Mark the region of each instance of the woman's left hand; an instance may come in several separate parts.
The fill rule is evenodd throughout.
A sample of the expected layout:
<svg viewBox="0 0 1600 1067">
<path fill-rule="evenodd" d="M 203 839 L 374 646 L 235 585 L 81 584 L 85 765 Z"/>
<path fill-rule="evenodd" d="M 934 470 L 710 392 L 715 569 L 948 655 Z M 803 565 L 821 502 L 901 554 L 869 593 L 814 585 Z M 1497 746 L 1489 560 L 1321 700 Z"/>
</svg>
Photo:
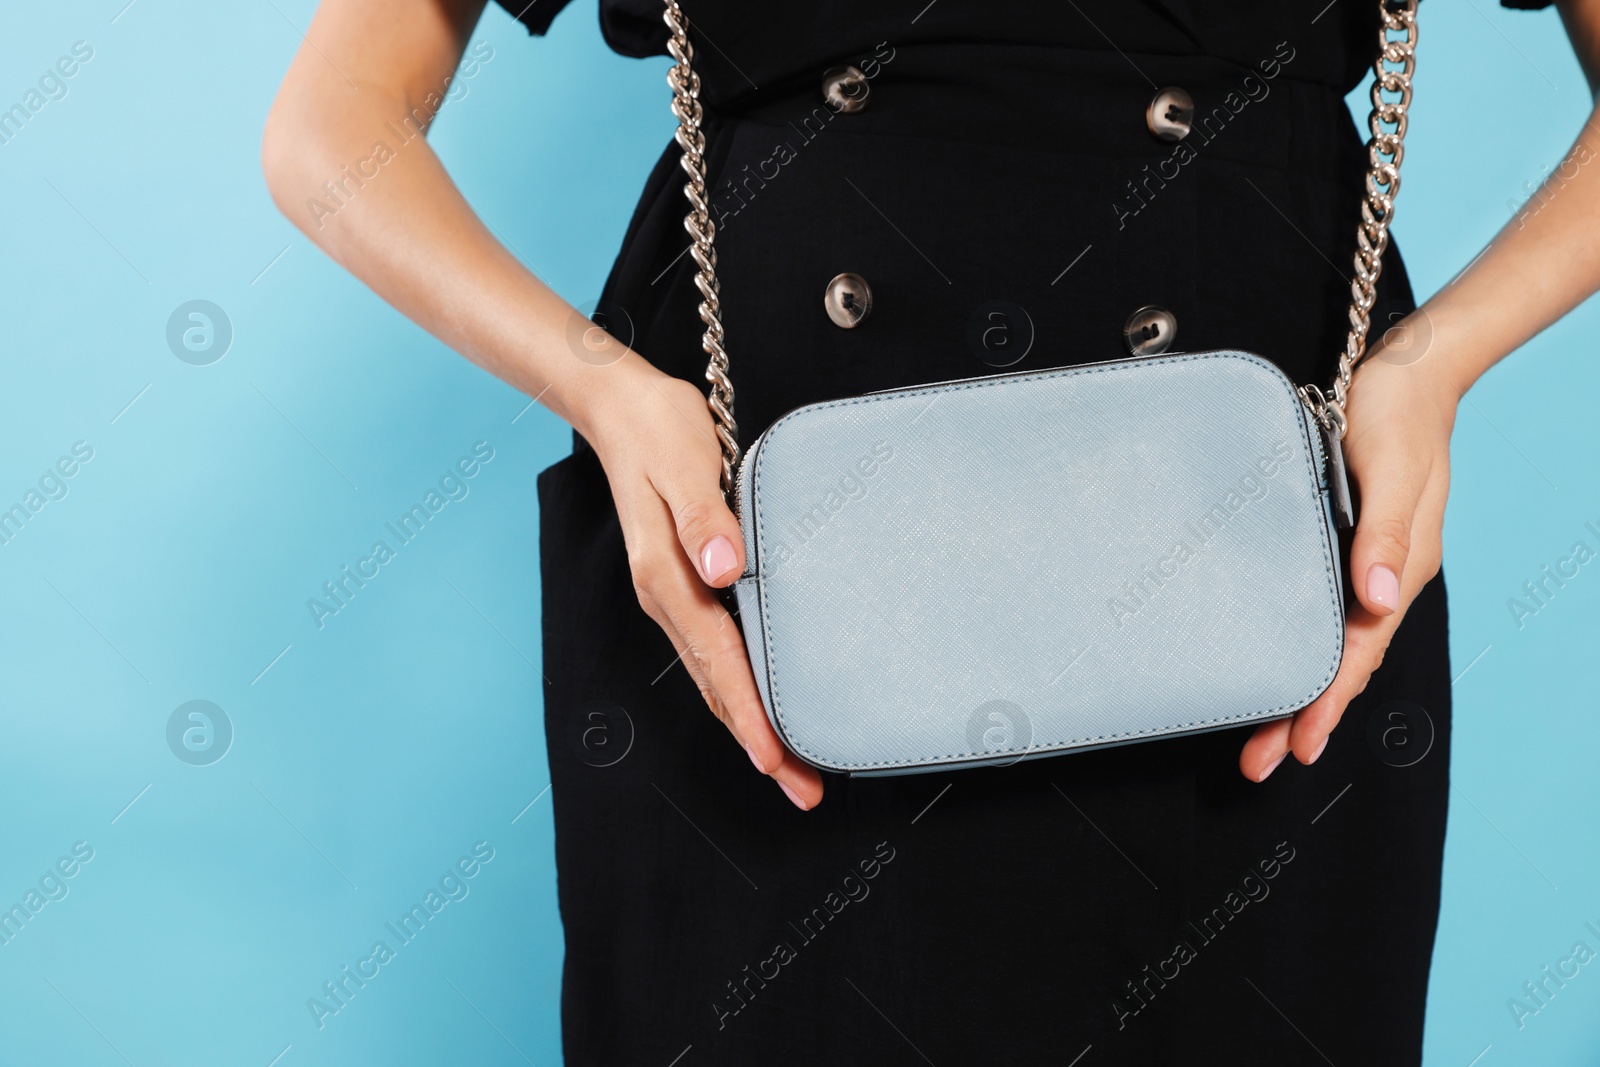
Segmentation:
<svg viewBox="0 0 1600 1067">
<path fill-rule="evenodd" d="M 1354 373 L 1346 405 L 1348 425 L 1343 447 L 1348 470 L 1359 492 L 1359 513 L 1347 568 L 1358 602 L 1349 605 L 1344 655 L 1334 681 L 1317 699 L 1291 717 L 1260 725 L 1241 751 L 1240 770 L 1253 781 L 1263 781 L 1291 751 L 1303 765 L 1315 762 L 1351 701 L 1365 689 L 1414 597 L 1440 569 L 1442 521 L 1448 492 L 1450 439 L 1460 395 L 1440 353 L 1428 353 L 1427 314 L 1419 311 L 1388 332 Z"/>
</svg>

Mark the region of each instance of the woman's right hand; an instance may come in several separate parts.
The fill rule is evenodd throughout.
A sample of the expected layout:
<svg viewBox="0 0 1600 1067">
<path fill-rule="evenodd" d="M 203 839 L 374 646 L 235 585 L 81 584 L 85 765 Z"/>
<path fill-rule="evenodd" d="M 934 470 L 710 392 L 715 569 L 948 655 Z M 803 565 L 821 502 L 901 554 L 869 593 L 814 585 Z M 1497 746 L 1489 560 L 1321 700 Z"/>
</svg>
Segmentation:
<svg viewBox="0 0 1600 1067">
<path fill-rule="evenodd" d="M 744 569 L 741 528 L 720 491 L 721 452 L 705 396 L 694 384 L 666 375 L 632 351 L 607 369 L 616 373 L 588 406 L 579 429 L 597 452 L 609 481 L 625 540 L 634 586 L 641 606 L 667 634 L 708 705 L 761 772 L 772 777 L 795 805 L 806 811 L 822 800 L 820 773 L 787 750 L 769 722 L 762 705 L 738 622 L 730 616 L 713 590 L 733 585 Z"/>
<path fill-rule="evenodd" d="M 804 810 L 821 802 L 821 776 L 785 749 L 764 714 L 738 626 L 711 590 L 733 584 L 744 565 L 739 527 L 718 492 L 721 458 L 705 398 L 693 384 L 666 376 L 630 350 L 616 363 L 570 357 L 572 308 L 524 267 L 474 213 L 424 139 L 408 137 L 381 166 L 381 178 L 339 178 L 380 139 L 418 122 L 427 127 L 450 86 L 486 0 L 322 0 L 274 104 L 263 135 L 263 168 L 274 200 L 305 234 L 391 304 L 449 345 L 570 422 L 596 448 L 612 488 L 641 605 L 671 638 L 709 706 L 756 762 Z M 345 194 L 325 204 L 331 176 Z"/>
</svg>

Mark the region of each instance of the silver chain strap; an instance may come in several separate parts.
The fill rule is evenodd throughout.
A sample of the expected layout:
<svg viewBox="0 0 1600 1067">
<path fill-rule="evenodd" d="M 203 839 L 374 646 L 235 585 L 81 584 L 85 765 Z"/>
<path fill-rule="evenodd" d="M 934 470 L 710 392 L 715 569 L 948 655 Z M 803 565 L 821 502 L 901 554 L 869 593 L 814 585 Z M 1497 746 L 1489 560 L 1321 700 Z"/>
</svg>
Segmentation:
<svg viewBox="0 0 1600 1067">
<path fill-rule="evenodd" d="M 722 452 L 722 487 L 724 494 L 732 494 L 739 453 L 736 424 L 733 413 L 734 391 L 728 372 L 728 357 L 724 347 L 714 241 L 716 226 L 710 212 L 705 183 L 706 173 L 699 76 L 692 67 L 693 49 L 687 35 L 687 19 L 676 0 L 665 0 L 665 21 L 671 33 L 668 49 L 676 64 L 668 70 L 668 82 L 673 92 L 672 110 L 679 123 L 675 138 L 682 151 L 681 166 L 689 178 L 683 189 L 691 207 L 683 223 L 693 240 L 690 252 L 698 267 L 695 282 L 702 296 L 698 311 L 704 324 L 703 347 L 709 358 L 705 376 L 711 387 L 708 400 Z"/>
<path fill-rule="evenodd" d="M 1417 41 L 1417 0 L 1379 0 L 1381 20 L 1369 125 L 1372 136 L 1367 146 L 1369 162 L 1354 259 L 1355 276 L 1351 283 L 1350 327 L 1335 377 L 1328 392 L 1315 385 L 1301 386 L 1298 392 L 1321 426 L 1340 440 L 1348 427 L 1344 410 L 1354 369 L 1365 357 L 1371 315 L 1399 187 Z M 715 226 L 707 200 L 700 80 L 692 65 L 694 50 L 688 38 L 688 21 L 677 0 L 665 0 L 664 20 L 670 31 L 668 50 L 675 62 L 666 75 L 673 93 L 672 110 L 679 123 L 675 138 L 682 151 L 681 165 L 688 178 L 683 190 L 690 206 L 683 223 L 693 242 L 689 251 L 698 266 L 695 282 L 702 296 L 698 311 L 705 326 L 702 345 L 709 358 L 705 376 L 711 387 L 708 399 L 722 453 L 722 489 L 731 494 L 740 453 L 733 410 L 734 394 L 724 342 L 714 246 Z M 1390 33 L 1405 33 L 1404 39 L 1393 38 Z"/>
<path fill-rule="evenodd" d="M 1350 327 L 1335 377 L 1327 393 L 1315 385 L 1303 385 L 1298 391 L 1323 429 L 1341 441 L 1347 429 L 1345 407 L 1354 369 L 1366 356 L 1371 314 L 1399 189 L 1408 111 L 1411 101 L 1417 39 L 1417 0 L 1396 3 L 1380 0 L 1379 52 L 1373 66 L 1375 80 L 1370 94 L 1374 106 L 1369 116 L 1370 141 L 1367 146 L 1369 165 L 1353 263 L 1355 275 L 1351 283 L 1352 299 L 1348 313 Z M 1405 33 L 1404 39 L 1391 38 L 1391 33 Z"/>
</svg>

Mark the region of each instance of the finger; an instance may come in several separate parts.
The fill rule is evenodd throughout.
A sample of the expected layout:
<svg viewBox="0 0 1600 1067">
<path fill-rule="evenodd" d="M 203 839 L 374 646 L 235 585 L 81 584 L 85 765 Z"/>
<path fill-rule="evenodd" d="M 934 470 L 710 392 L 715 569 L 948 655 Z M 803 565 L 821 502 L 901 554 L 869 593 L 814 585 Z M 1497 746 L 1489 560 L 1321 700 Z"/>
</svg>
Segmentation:
<svg viewBox="0 0 1600 1067">
<path fill-rule="evenodd" d="M 1332 731 L 1338 724 L 1350 702 L 1366 688 L 1372 674 L 1381 664 L 1390 641 L 1400 621 L 1400 615 L 1377 616 L 1356 605 L 1352 610 L 1347 629 L 1344 654 L 1334 680 L 1324 692 L 1294 717 L 1288 745 L 1301 764 L 1312 764 L 1321 754 Z"/>
<path fill-rule="evenodd" d="M 714 601 L 714 620 L 697 610 L 692 619 L 683 624 L 686 638 L 704 669 L 713 697 L 721 704 L 723 720 L 744 746 L 758 770 L 773 777 L 794 805 L 808 811 L 822 799 L 821 775 L 784 747 L 762 705 L 738 622 Z M 697 595 L 711 597 L 709 593 L 702 591 Z"/>
<path fill-rule="evenodd" d="M 1377 615 L 1359 605 L 1352 606 L 1346 627 L 1345 652 L 1333 683 L 1323 694 L 1295 716 L 1290 743 L 1298 761 L 1311 764 L 1323 752 L 1328 738 L 1350 704 L 1364 690 L 1381 663 L 1411 601 L 1438 570 L 1441 548 L 1439 540 L 1448 490 L 1448 477 L 1430 478 L 1416 503 L 1408 553 L 1398 600 L 1398 610 L 1386 615 Z"/>
<path fill-rule="evenodd" d="M 773 777 L 795 806 L 808 810 L 821 801 L 823 790 L 820 774 L 784 748 L 762 706 L 739 626 L 681 554 L 669 553 L 663 558 L 635 563 L 635 580 L 640 589 L 641 604 L 669 635 L 707 704 L 741 744 L 758 770 Z M 670 519 L 663 502 L 648 529 L 639 531 L 641 542 L 670 545 Z"/>
<path fill-rule="evenodd" d="M 1413 525 L 1419 501 L 1427 485 L 1427 471 L 1413 471 L 1412 465 L 1402 462 L 1388 462 L 1381 470 L 1381 476 L 1367 479 L 1371 484 L 1362 484 L 1361 514 L 1351 545 L 1350 570 L 1354 590 L 1361 606 L 1374 615 L 1387 616 L 1398 613 L 1403 607 L 1401 592 L 1406 562 L 1411 551 Z"/>
<path fill-rule="evenodd" d="M 791 802 L 803 810 L 810 810 L 822 801 L 824 788 L 820 772 L 783 747 L 783 761 L 771 775 Z"/>
<path fill-rule="evenodd" d="M 735 582 L 743 570 L 744 554 L 739 523 L 727 505 L 720 488 L 720 468 L 710 470 L 682 471 L 657 485 L 657 490 L 670 509 L 678 540 L 703 582 L 714 587 L 724 587 Z"/>
<path fill-rule="evenodd" d="M 679 652 L 681 660 L 711 710 L 745 750 L 756 770 L 773 778 L 792 803 L 806 811 L 821 801 L 823 790 L 820 773 L 787 750 L 765 716 L 742 639 L 737 636 L 737 623 L 713 599 L 708 603 L 688 603 L 670 596 L 653 602 L 650 614 L 660 623 Z M 691 596 L 711 596 L 703 587 Z"/>
<path fill-rule="evenodd" d="M 1241 750 L 1239 767 L 1242 773 L 1252 781 L 1260 782 L 1265 780 L 1288 755 L 1292 721 L 1289 717 L 1260 724 Z"/>
</svg>

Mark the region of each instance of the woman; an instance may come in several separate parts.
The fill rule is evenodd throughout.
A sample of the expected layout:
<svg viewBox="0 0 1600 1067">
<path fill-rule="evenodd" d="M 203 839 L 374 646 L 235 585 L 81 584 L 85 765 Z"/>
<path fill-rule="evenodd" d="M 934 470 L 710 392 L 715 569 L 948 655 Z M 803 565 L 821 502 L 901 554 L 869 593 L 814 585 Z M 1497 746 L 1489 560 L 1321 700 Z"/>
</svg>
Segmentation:
<svg viewBox="0 0 1600 1067">
<path fill-rule="evenodd" d="M 324 0 L 268 120 L 263 159 L 274 198 L 309 236 L 406 315 L 573 424 L 574 454 L 540 475 L 546 710 L 566 951 L 562 1012 L 567 1063 L 940 1063 L 1419 1062 L 1449 781 L 1450 695 L 1440 537 L 1456 401 L 1487 368 L 1600 287 L 1600 181 L 1581 169 L 1418 312 L 1392 245 L 1379 284 L 1372 349 L 1352 383 L 1346 450 L 1362 506 L 1347 560 L 1353 587 L 1345 660 L 1331 688 L 1292 720 L 958 774 L 826 781 L 782 747 L 763 714 L 740 635 L 717 595 L 742 569 L 744 545 L 718 490 L 719 455 L 700 383 L 704 367 L 676 146 L 667 145 L 638 206 L 601 303 L 618 342 L 596 351 L 574 310 L 527 272 L 479 222 L 422 141 L 401 149 L 334 218 L 306 210 L 328 176 L 370 153 L 386 123 L 427 125 L 486 0 Z M 1365 155 L 1344 103 L 1377 50 L 1376 0 L 1098 0 L 877 5 L 686 2 L 703 94 L 723 306 L 743 443 L 798 404 L 906 384 L 1107 359 L 1167 344 L 1258 351 L 1300 382 L 1327 382 L 1342 344 Z M 654 0 L 601 0 L 606 40 L 627 56 L 663 54 L 667 32 Z M 1600 1 L 1560 0 L 1591 81 L 1600 73 Z M 596 757 L 583 743 L 593 725 L 634 728 L 626 758 Z M 544 33 L 563 0 L 502 0 L 532 33 Z M 829 280 L 855 274 L 847 300 Z"/>
</svg>

